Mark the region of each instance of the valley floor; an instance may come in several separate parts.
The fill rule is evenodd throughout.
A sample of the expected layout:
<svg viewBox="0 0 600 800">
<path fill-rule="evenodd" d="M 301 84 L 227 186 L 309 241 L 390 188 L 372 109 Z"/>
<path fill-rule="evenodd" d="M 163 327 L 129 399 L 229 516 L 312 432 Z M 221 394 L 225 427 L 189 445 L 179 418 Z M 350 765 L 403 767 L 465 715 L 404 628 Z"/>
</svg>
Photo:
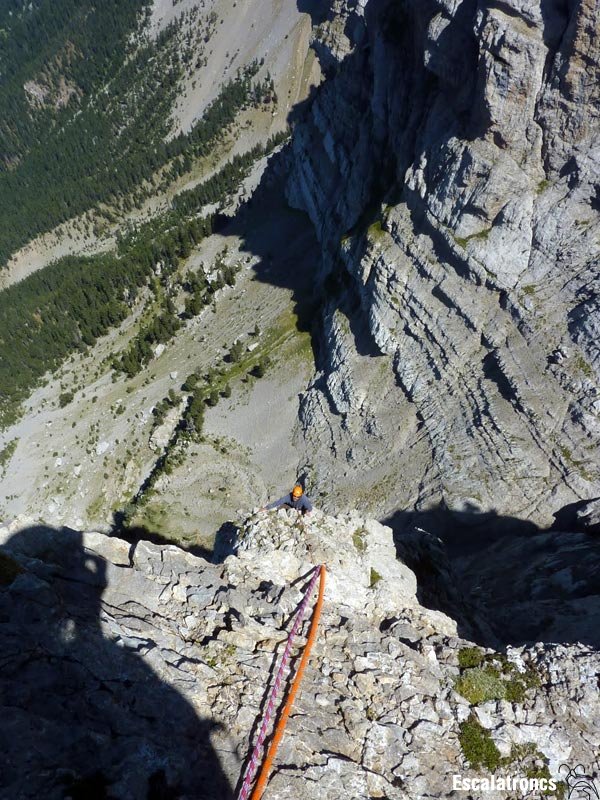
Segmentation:
<svg viewBox="0 0 600 800">
<path fill-rule="evenodd" d="M 270 496 L 279 496 L 295 478 L 298 462 L 294 441 L 299 399 L 315 367 L 306 317 L 311 301 L 310 264 L 317 254 L 315 241 L 303 215 L 285 208 L 280 198 L 281 185 L 277 183 L 263 200 L 232 220 L 227 228 L 203 241 L 187 260 L 185 270 L 211 264 L 227 248 L 224 262 L 243 266 L 234 286 L 218 290 L 214 305 L 186 323 L 158 356 L 132 380 L 110 369 L 110 354 L 122 351 L 139 329 L 144 310 L 142 301 L 120 329 L 103 338 L 91 352 L 73 358 L 31 396 L 22 419 L 0 435 L 0 451 L 8 447 L 15 452 L 0 477 L 1 516 L 8 520 L 20 515 L 50 523 L 110 529 L 117 513 L 133 499 L 163 451 L 157 446 L 151 409 L 172 390 L 179 394 L 187 375 L 197 370 L 220 369 L 233 392 L 207 411 L 202 441 L 189 443 L 172 474 L 160 476 L 149 499 L 139 505 L 132 523 L 160 536 L 182 539 L 187 545 L 211 546 L 215 530 L 234 517 L 238 508 L 262 504 Z M 238 338 L 245 347 L 240 363 L 228 363 L 227 352 Z M 259 358 L 268 357 L 270 365 L 262 379 L 249 374 Z M 161 443 L 164 449 L 178 421 L 178 417 L 164 423 Z M 74 400 L 61 409 L 59 398 L 63 392 L 73 392 Z"/>
</svg>

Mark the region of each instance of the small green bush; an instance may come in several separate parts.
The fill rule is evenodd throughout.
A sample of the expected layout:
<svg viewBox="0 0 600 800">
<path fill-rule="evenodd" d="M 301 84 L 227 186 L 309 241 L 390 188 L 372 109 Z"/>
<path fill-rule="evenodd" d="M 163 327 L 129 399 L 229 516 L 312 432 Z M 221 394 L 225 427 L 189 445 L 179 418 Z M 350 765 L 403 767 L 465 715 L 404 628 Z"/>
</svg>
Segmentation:
<svg viewBox="0 0 600 800">
<path fill-rule="evenodd" d="M 578 369 L 588 378 L 592 377 L 593 373 L 593 369 L 592 368 L 581 355 L 578 355 L 575 360 L 575 364 Z"/>
<path fill-rule="evenodd" d="M 507 695 L 507 683 L 503 681 L 499 673 L 491 666 L 489 665 L 483 668 L 474 668 L 468 669 L 455 681 L 455 690 L 464 697 L 473 705 L 477 705 L 486 701 L 491 700 L 504 699 Z"/>
<path fill-rule="evenodd" d="M 4 474 L 6 468 L 15 452 L 19 440 L 15 438 L 8 443 L 3 449 L 0 449 L 0 474 Z"/>
<path fill-rule="evenodd" d="M 195 388 L 198 381 L 198 375 L 195 373 L 191 373 L 193 374 L 188 375 L 181 387 L 182 390 L 186 392 L 192 392 Z"/>
<path fill-rule="evenodd" d="M 509 702 L 524 703 L 526 691 L 531 688 L 537 688 L 542 684 L 539 676 L 536 671 L 530 668 L 524 673 L 515 673 L 511 679 L 506 685 L 506 698 Z"/>
<path fill-rule="evenodd" d="M 478 647 L 468 647 L 466 648 L 462 648 L 458 653 L 458 659 L 459 667 L 466 668 L 476 667 L 480 665 L 484 658 L 484 654 Z"/>
<path fill-rule="evenodd" d="M 73 401 L 74 396 L 72 392 L 62 392 L 59 397 L 59 405 L 61 409 L 65 407 Z"/>
<path fill-rule="evenodd" d="M 489 236 L 492 227 L 485 229 L 478 232 L 465 237 L 454 236 L 455 241 L 461 248 L 465 249 L 469 241 L 474 240 L 481 240 L 486 241 Z"/>
<path fill-rule="evenodd" d="M 382 576 L 373 568 L 371 568 L 370 573 L 370 587 L 372 588 L 380 581 Z"/>
<path fill-rule="evenodd" d="M 378 219 L 373 223 L 369 226 L 368 231 L 369 236 L 374 239 L 379 238 L 384 235 L 384 230 L 382 224 L 382 220 Z"/>
<path fill-rule="evenodd" d="M 265 374 L 267 369 L 270 364 L 270 360 L 266 357 L 262 357 L 259 361 L 254 367 L 251 371 L 252 375 L 258 378 L 262 378 Z"/>
<path fill-rule="evenodd" d="M 500 654 L 486 655 L 477 648 L 465 648 L 459 652 L 458 657 L 461 673 L 455 682 L 455 690 L 469 701 L 470 705 L 476 705 L 489 700 L 505 699 L 513 703 L 524 703 L 528 689 L 540 686 L 540 678 L 536 670 L 529 666 L 524 673 L 519 672 L 514 664 L 508 660 L 506 656 Z"/>
<path fill-rule="evenodd" d="M 476 769 L 482 766 L 491 772 L 495 771 L 501 763 L 501 756 L 489 733 L 472 717 L 460 724 L 459 742 L 463 753 L 472 768 Z"/>
<path fill-rule="evenodd" d="M 241 359 L 242 355 L 244 351 L 244 347 L 242 343 L 238 339 L 232 346 L 229 352 L 229 358 L 232 363 L 238 363 Z"/>
<path fill-rule="evenodd" d="M 357 529 L 352 536 L 352 540 L 355 547 L 360 553 L 364 552 L 366 549 L 366 544 L 364 538 L 365 529 Z"/>
<path fill-rule="evenodd" d="M 536 194 L 541 194 L 547 189 L 550 184 L 550 180 L 544 179 L 543 180 L 539 182 L 536 188 Z"/>
<path fill-rule="evenodd" d="M 219 401 L 219 397 L 220 397 L 218 389 L 212 389 L 206 399 L 206 403 L 210 406 L 213 407 L 217 405 Z"/>
</svg>

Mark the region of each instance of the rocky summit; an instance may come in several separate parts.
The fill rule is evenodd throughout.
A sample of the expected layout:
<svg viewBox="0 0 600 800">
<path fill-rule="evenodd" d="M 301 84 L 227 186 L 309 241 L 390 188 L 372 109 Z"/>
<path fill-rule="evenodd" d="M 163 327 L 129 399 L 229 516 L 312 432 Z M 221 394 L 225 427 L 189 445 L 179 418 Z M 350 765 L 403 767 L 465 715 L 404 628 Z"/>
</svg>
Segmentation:
<svg viewBox="0 0 600 800">
<path fill-rule="evenodd" d="M 563 765 L 593 764 L 600 746 L 599 654 L 585 645 L 541 644 L 508 648 L 501 654 L 460 637 L 455 620 L 419 603 L 416 576 L 397 556 L 391 529 L 354 513 L 333 517 L 316 512 L 308 518 L 286 510 L 254 513 L 235 531 L 217 540 L 220 563 L 213 563 L 171 545 L 128 542 L 96 533 L 18 524 L 1 529 L 0 631 L 3 675 L 0 798 L 63 798 L 233 798 L 257 734 L 268 691 L 294 617 L 316 564 L 327 565 L 325 600 L 316 644 L 265 794 L 269 800 L 449 797 L 455 775 L 477 777 L 526 776 L 564 781 Z M 292 654 L 298 656 L 308 630 L 308 613 Z M 496 788 L 490 798 L 513 798 L 512 792 Z"/>
</svg>

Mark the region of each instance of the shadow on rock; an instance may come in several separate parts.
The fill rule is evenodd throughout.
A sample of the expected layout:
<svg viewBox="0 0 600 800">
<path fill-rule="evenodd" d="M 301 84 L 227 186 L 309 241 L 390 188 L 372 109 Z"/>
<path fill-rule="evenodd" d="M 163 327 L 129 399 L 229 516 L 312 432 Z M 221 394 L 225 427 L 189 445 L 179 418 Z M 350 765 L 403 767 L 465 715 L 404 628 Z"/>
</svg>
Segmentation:
<svg viewBox="0 0 600 800">
<path fill-rule="evenodd" d="M 329 4 L 323 2 L 323 0 L 297 0 L 296 5 L 299 12 L 309 14 L 311 17 L 312 26 L 317 25 L 327 19 L 330 13 Z"/>
<path fill-rule="evenodd" d="M 0 732 L 0 797 L 12 798 L 110 800 L 171 800 L 186 797 L 229 800 L 233 795 L 209 736 L 220 727 L 212 721 L 201 718 L 179 692 L 159 678 L 142 657 L 161 647 L 161 630 L 144 594 L 144 575 L 139 576 L 140 598 L 119 593 L 123 572 L 128 572 L 127 553 L 111 562 L 84 546 L 82 534 L 72 530 L 35 526 L 16 533 L 4 543 L 0 552 L 0 629 L 2 721 Z"/>
<path fill-rule="evenodd" d="M 144 525 L 140 525 L 128 524 L 125 513 L 121 511 L 116 511 L 113 515 L 113 524 L 109 534 L 129 542 L 133 547 L 140 541 L 147 541 L 159 545 L 173 545 L 195 556 L 203 558 L 208 561 L 211 561 L 213 557 L 210 549 L 199 544 L 194 544 L 184 541 L 178 541 L 169 538 L 158 532 L 151 529 Z"/>
<path fill-rule="evenodd" d="M 383 522 L 393 528 L 398 555 L 416 574 L 419 586 L 418 595 L 422 605 L 443 611 L 458 621 L 460 635 L 491 647 L 534 643 L 540 641 L 566 644 L 580 642 L 596 648 L 600 647 L 600 630 L 597 624 L 600 612 L 600 539 L 588 530 L 569 532 L 551 529 L 543 530 L 528 521 L 477 510 L 473 507 L 460 511 L 450 510 L 442 505 L 426 511 L 397 512 Z"/>
<path fill-rule="evenodd" d="M 235 553 L 236 549 L 236 543 L 240 528 L 232 521 L 227 521 L 220 526 L 215 536 L 214 549 L 211 557 L 212 563 L 222 563 L 228 555 Z"/>
<path fill-rule="evenodd" d="M 290 291 L 298 330 L 311 333 L 314 337 L 314 322 L 320 298 L 315 293 L 317 265 L 320 258 L 317 240 L 307 215 L 289 207 L 285 195 L 285 185 L 289 154 L 288 149 L 284 149 L 270 157 L 258 186 L 249 200 L 239 208 L 234 218 L 222 214 L 215 224 L 222 236 L 239 236 L 242 241 L 241 250 L 254 257 L 253 269 L 255 280 Z"/>
</svg>

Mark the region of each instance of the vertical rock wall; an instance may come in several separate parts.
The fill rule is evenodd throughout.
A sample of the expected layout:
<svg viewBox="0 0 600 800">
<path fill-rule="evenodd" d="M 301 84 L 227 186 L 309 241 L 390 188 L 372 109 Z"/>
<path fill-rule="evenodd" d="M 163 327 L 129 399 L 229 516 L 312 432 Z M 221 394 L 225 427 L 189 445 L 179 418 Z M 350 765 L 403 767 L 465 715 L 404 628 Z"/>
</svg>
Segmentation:
<svg viewBox="0 0 600 800">
<path fill-rule="evenodd" d="M 328 494 L 346 481 L 356 488 L 356 502 L 379 514 L 443 501 L 456 508 L 491 509 L 547 523 L 561 505 L 600 494 L 598 436 L 600 432 L 600 274 L 598 254 L 600 191 L 597 184 L 600 158 L 598 2 L 435 0 L 412 2 L 334 0 L 326 20 L 315 28 L 315 47 L 326 79 L 293 134 L 293 170 L 288 185 L 289 202 L 308 212 L 322 245 L 321 367 L 302 403 L 307 462 L 326 507 Z"/>
</svg>

